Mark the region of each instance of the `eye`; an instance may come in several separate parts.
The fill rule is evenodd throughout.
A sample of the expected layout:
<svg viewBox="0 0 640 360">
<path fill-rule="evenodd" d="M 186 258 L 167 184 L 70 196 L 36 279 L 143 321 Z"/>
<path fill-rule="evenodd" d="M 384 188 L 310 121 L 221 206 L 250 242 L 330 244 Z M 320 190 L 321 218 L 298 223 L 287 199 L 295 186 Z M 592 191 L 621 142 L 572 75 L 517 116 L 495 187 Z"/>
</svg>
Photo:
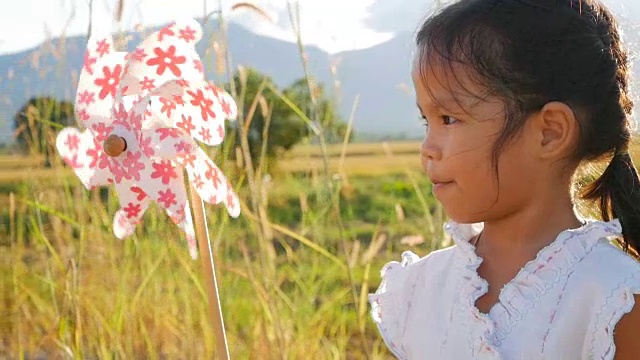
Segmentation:
<svg viewBox="0 0 640 360">
<path fill-rule="evenodd" d="M 451 125 L 457 123 L 459 120 L 453 117 L 444 115 L 446 116 L 444 116 L 441 117 L 442 120 L 444 125 Z"/>
<path fill-rule="evenodd" d="M 459 122 L 460 121 L 456 118 L 451 116 L 445 115 L 443 115 L 438 117 L 438 118 L 441 122 L 442 125 L 446 126 L 455 124 Z M 430 126 L 429 123 L 429 119 L 425 116 L 421 115 L 420 117 L 422 125 L 423 126 L 427 128 Z"/>
<path fill-rule="evenodd" d="M 425 127 L 429 127 L 429 125 L 427 117 L 426 117 L 422 115 L 420 115 L 419 120 L 420 118 L 421 125 Z"/>
</svg>

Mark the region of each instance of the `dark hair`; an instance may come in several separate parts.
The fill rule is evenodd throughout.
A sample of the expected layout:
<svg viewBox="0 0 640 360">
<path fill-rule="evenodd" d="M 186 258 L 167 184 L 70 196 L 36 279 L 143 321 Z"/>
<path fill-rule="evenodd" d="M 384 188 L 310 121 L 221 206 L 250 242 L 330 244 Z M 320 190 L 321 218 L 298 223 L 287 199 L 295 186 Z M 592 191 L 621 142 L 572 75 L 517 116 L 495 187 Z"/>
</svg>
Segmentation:
<svg viewBox="0 0 640 360">
<path fill-rule="evenodd" d="M 416 36 L 421 75 L 426 76 L 425 66 L 432 60 L 441 60 L 450 67 L 463 66 L 471 78 L 487 90 L 487 94 L 504 100 L 506 122 L 494 145 L 493 161 L 496 172 L 498 156 L 504 147 L 522 128 L 529 114 L 538 111 L 549 101 L 560 101 L 571 107 L 579 123 L 580 141 L 573 155 L 574 161 L 597 160 L 607 156 L 613 156 L 610 163 L 600 178 L 583 188 L 582 198 L 598 202 L 603 220 L 620 219 L 623 231 L 621 246 L 636 257 L 640 246 L 640 182 L 637 171 L 628 153 L 631 134 L 630 120 L 633 104 L 628 92 L 629 64 L 628 55 L 621 42 L 617 24 L 611 13 L 598 1 L 578 0 L 461 0 L 448 6 L 425 21 Z"/>
</svg>

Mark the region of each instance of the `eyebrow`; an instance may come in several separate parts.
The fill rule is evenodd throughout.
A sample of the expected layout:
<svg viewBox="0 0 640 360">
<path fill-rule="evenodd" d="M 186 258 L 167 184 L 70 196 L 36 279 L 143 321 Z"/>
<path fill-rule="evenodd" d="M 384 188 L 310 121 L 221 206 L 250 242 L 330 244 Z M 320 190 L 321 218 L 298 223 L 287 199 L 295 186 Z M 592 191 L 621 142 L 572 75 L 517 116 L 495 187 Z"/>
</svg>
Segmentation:
<svg viewBox="0 0 640 360">
<path fill-rule="evenodd" d="M 442 99 L 436 99 L 435 102 L 436 106 L 445 108 L 449 108 L 452 105 L 457 108 L 464 108 L 465 105 L 468 105 L 463 101 L 457 100 L 453 98 L 446 98 Z"/>
<path fill-rule="evenodd" d="M 433 105 L 441 109 L 449 111 L 464 110 L 465 106 L 469 106 L 473 107 L 474 105 L 466 104 L 462 101 L 449 97 L 441 99 L 437 99 L 433 101 Z M 419 103 L 416 103 L 416 105 L 422 113 L 423 110 Z"/>
</svg>

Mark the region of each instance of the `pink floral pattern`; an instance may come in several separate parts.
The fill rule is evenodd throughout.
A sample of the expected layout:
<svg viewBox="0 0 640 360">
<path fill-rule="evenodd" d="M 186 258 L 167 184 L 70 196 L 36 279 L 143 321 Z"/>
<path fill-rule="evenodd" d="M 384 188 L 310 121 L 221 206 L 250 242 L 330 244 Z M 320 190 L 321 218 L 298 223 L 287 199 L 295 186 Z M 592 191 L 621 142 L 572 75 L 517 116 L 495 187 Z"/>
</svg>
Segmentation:
<svg viewBox="0 0 640 360">
<path fill-rule="evenodd" d="M 120 208 L 115 214 L 113 228 L 115 235 L 120 239 L 131 236 L 151 202 L 155 201 L 186 234 L 192 256 L 196 258 L 197 248 L 183 176 L 185 172 L 203 200 L 212 204 L 222 203 L 233 218 L 240 215 L 239 201 L 230 184 L 222 172 L 196 143 L 194 139 L 210 145 L 220 144 L 223 139 L 224 120 L 233 120 L 237 112 L 235 103 L 230 95 L 205 80 L 202 70 L 194 69 L 193 63 L 201 63 L 194 45 L 202 36 L 202 29 L 195 20 L 182 23 L 174 23 L 149 36 L 132 53 L 114 52 L 111 38 L 89 39 L 78 86 L 76 101 L 76 114 L 82 130 L 70 127 L 62 130 L 57 137 L 56 148 L 63 159 L 73 170 L 87 189 L 114 184 L 120 200 Z M 112 133 L 125 139 L 127 148 L 119 157 L 110 157 L 103 151 L 103 142 Z M 200 94 L 197 104 L 192 104 L 190 93 Z"/>
</svg>

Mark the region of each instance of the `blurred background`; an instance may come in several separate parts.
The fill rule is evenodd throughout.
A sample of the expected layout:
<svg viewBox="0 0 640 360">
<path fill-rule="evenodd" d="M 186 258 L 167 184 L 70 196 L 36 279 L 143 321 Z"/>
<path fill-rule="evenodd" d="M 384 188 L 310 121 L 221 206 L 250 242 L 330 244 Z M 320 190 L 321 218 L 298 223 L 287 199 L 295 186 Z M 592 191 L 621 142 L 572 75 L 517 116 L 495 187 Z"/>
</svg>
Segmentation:
<svg viewBox="0 0 640 360">
<path fill-rule="evenodd" d="M 190 259 L 183 236 L 162 211 L 152 206 L 131 238 L 119 242 L 111 232 L 112 218 L 119 205 L 113 187 L 87 191 L 55 151 L 55 136 L 64 126 L 76 126 L 73 104 L 88 34 L 112 33 L 121 50 L 132 50 L 140 39 L 179 18 L 197 18 L 205 32 L 197 47 L 208 78 L 230 91 L 237 100 L 245 130 L 229 123 L 224 144 L 206 151 L 224 171 L 241 197 L 242 215 L 231 220 L 222 208 L 206 206 L 215 255 L 221 301 L 232 359 L 368 359 L 391 358 L 370 318 L 367 297 L 379 284 L 381 266 L 409 249 L 421 256 L 449 244 L 442 231 L 444 214 L 431 195 L 430 184 L 420 170 L 418 150 L 423 133 L 410 79 L 413 38 L 421 20 L 447 1 L 417 0 L 258 0 L 246 3 L 227 0 L 23 0 L 15 2 L 4 1 L 0 17 L 0 224 L 2 301 L 0 357 L 34 359 L 212 359 L 215 346 L 199 262 Z M 640 1 L 605 0 L 618 17 L 632 51 L 637 47 Z"/>
</svg>

